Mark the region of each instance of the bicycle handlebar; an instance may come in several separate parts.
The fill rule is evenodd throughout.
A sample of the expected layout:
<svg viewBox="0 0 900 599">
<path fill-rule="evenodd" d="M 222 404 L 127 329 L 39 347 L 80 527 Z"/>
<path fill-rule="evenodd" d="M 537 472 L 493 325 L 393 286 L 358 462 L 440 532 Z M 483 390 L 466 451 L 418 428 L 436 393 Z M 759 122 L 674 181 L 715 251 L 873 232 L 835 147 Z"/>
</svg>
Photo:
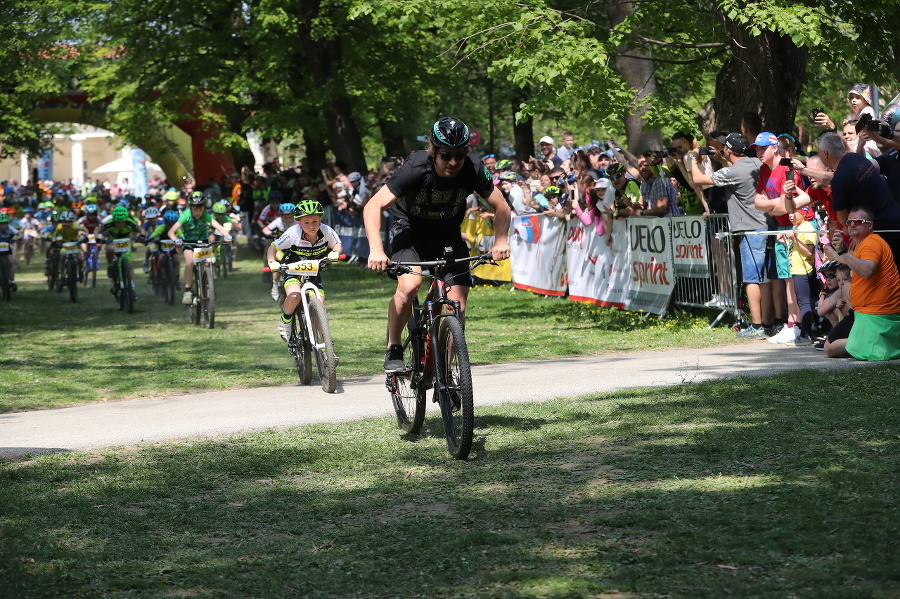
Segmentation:
<svg viewBox="0 0 900 599">
<path fill-rule="evenodd" d="M 408 262 L 400 262 L 388 261 L 385 271 L 390 274 L 423 274 L 414 272 L 411 267 L 416 266 L 423 267 L 435 267 L 439 268 L 448 266 L 457 263 L 473 262 L 469 269 L 473 269 L 484 264 L 498 265 L 492 258 L 492 254 L 489 252 L 484 254 L 462 258 L 456 258 L 442 259 L 430 261 Z"/>
<path fill-rule="evenodd" d="M 283 264 L 278 268 L 278 272 L 285 273 L 303 274 L 303 271 L 297 270 L 293 270 L 290 268 L 292 265 L 314 260 L 301 260 L 296 262 Z M 318 260 L 320 270 L 325 268 L 334 261 L 326 257 Z M 272 271 L 267 264 L 266 266 L 262 267 L 262 272 L 272 272 Z"/>
</svg>

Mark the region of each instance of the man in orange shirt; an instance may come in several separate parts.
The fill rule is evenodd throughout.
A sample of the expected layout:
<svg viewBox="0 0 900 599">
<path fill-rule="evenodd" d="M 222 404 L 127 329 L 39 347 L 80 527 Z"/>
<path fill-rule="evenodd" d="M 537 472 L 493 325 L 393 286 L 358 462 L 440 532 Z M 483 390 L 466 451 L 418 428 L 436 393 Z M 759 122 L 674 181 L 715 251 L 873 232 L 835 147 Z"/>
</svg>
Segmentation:
<svg viewBox="0 0 900 599">
<path fill-rule="evenodd" d="M 851 357 L 867 361 L 890 360 L 900 358 L 900 277 L 890 248 L 880 236 L 873 232 L 874 214 L 866 208 L 855 207 L 849 213 L 844 225 L 853 242 L 851 252 L 846 251 L 840 231 L 833 232 L 832 245 L 824 247 L 824 252 L 828 260 L 836 260 L 847 265 L 852 271 L 850 302 L 855 313 L 853 325 L 847 338 L 830 340 L 824 345 L 828 357 Z"/>
</svg>

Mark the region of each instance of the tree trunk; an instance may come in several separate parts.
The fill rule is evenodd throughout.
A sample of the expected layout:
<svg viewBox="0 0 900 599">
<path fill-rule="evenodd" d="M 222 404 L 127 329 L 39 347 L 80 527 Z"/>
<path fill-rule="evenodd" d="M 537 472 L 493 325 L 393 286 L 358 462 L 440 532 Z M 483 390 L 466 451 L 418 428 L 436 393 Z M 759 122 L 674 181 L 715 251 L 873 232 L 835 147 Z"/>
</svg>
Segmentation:
<svg viewBox="0 0 900 599">
<path fill-rule="evenodd" d="M 404 136 L 397 129 L 397 124 L 379 118 L 378 124 L 381 134 L 386 156 L 406 157 L 408 154 L 406 147 Z"/>
<path fill-rule="evenodd" d="M 712 129 L 719 130 L 739 131 L 742 115 L 747 112 L 758 113 L 761 117 L 764 130 L 775 134 L 790 133 L 795 134 L 794 125 L 799 98 L 806 75 L 808 52 L 807 48 L 798 48 L 789 37 L 765 31 L 755 37 L 742 26 L 726 20 L 730 37 L 733 41 L 730 58 L 724 63 L 717 76 Z"/>
<path fill-rule="evenodd" d="M 660 131 L 644 131 L 646 109 L 644 97 L 657 91 L 653 62 L 649 59 L 651 55 L 623 44 L 619 46 L 618 52 L 630 56 L 616 56 L 616 70 L 635 91 L 632 107 L 623 117 L 627 140 L 627 146 L 635 154 L 648 150 L 663 149 L 662 135 Z M 612 3 L 609 13 L 614 27 L 620 24 L 634 9 L 630 1 Z M 630 58 L 635 56 L 644 58 Z"/>
<path fill-rule="evenodd" d="M 343 59 L 340 39 L 313 39 L 311 29 L 319 13 L 321 4 L 320 0 L 309 0 L 303 4 L 304 17 L 298 25 L 298 30 L 308 58 L 307 65 L 317 87 L 322 93 L 322 110 L 330 149 L 333 151 L 336 159 L 346 162 L 350 171 L 366 172 L 367 168 L 360 133 L 354 118 L 351 103 L 342 90 L 342 86 L 335 74 Z"/>
<path fill-rule="evenodd" d="M 512 100 L 513 125 L 515 158 L 521 161 L 526 161 L 534 156 L 535 147 L 533 129 L 533 117 L 529 116 L 520 123 L 516 121 L 515 116 L 519 109 L 521 102 L 521 97 L 517 96 Z"/>
</svg>

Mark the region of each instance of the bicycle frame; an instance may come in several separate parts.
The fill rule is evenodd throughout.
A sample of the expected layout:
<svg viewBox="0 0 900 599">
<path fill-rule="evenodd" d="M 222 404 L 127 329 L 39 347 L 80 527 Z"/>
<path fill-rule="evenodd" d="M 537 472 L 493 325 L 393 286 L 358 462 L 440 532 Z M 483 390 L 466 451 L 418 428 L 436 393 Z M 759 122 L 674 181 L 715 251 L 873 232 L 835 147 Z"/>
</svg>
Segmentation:
<svg viewBox="0 0 900 599">
<path fill-rule="evenodd" d="M 324 303 L 323 297 L 319 288 L 308 280 L 308 279 L 318 273 L 318 267 L 315 274 L 300 275 L 303 282 L 300 290 L 301 302 L 294 311 L 295 315 L 298 309 L 302 307 L 302 320 L 304 327 L 306 337 L 310 342 L 311 346 L 316 350 L 321 350 L 325 348 L 323 343 L 314 344 L 315 337 L 309 311 L 309 294 L 311 293 L 318 299 Z M 307 262 L 319 262 L 314 260 L 312 261 L 303 261 L 285 265 L 282 272 L 286 275 L 301 273 L 304 271 L 291 269 L 294 265 L 301 265 Z"/>
<path fill-rule="evenodd" d="M 427 358 L 417 384 L 421 382 L 427 375 L 430 367 L 434 376 L 434 383 L 439 391 L 445 391 L 459 388 L 448 386 L 443 366 L 443 360 L 434 361 L 434 356 L 439 355 L 439 344 L 438 335 L 440 318 L 454 317 L 461 321 L 460 315 L 461 309 L 460 302 L 447 298 L 447 291 L 451 286 L 437 278 L 433 278 L 424 302 L 419 308 L 418 322 L 420 331 L 427 335 L 429 350 L 426 354 L 430 357 L 430 365 Z M 420 318 L 423 312 L 427 318 Z M 449 312 L 444 309 L 449 308 Z"/>
</svg>

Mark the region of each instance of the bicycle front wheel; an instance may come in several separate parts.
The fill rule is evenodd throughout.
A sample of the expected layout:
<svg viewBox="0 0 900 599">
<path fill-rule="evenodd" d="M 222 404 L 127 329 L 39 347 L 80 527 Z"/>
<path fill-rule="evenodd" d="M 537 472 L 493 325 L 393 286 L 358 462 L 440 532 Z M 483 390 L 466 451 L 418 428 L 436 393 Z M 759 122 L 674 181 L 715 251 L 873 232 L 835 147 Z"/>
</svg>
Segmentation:
<svg viewBox="0 0 900 599">
<path fill-rule="evenodd" d="M 202 280 L 201 284 L 202 302 L 201 300 L 204 325 L 205 328 L 210 329 L 214 328 L 215 322 L 215 313 L 216 303 L 214 282 L 213 269 L 208 263 L 202 270 Z"/>
<path fill-rule="evenodd" d="M 315 355 L 318 373 L 323 390 L 328 393 L 333 393 L 336 388 L 336 372 L 337 360 L 335 355 L 326 310 L 320 299 L 313 297 L 310 301 L 309 305 Z"/>
<path fill-rule="evenodd" d="M 0 290 L 2 290 L 2 296 L 7 301 L 11 301 L 11 286 L 7 271 L 7 259 L 6 254 L 0 254 Z"/>
<path fill-rule="evenodd" d="M 77 260 L 68 259 L 66 263 L 66 271 L 67 285 L 69 289 L 70 300 L 74 303 L 77 303 L 78 299 L 78 287 L 79 283 L 78 278 L 78 265 Z"/>
<path fill-rule="evenodd" d="M 304 333 L 304 326 L 301 320 L 302 316 L 302 312 L 295 312 L 292 319 L 292 329 L 289 341 L 289 350 L 295 358 L 295 362 L 300 382 L 304 385 L 310 385 L 312 380 L 312 348 L 309 341 Z"/>
<path fill-rule="evenodd" d="M 423 338 L 417 328 L 417 321 L 415 313 L 410 319 L 402 334 L 401 343 L 404 352 L 403 358 L 406 368 L 404 372 L 392 373 L 388 375 L 388 388 L 391 394 L 399 428 L 408 433 L 414 435 L 419 433 L 423 424 L 426 410 L 426 387 L 423 382 L 423 374 L 420 370 L 424 353 L 424 345 Z"/>
<path fill-rule="evenodd" d="M 121 263 L 121 283 L 120 296 L 122 300 L 122 305 L 125 312 L 129 314 L 134 313 L 134 305 L 135 293 L 132 282 L 133 280 L 129 262 L 123 259 Z"/>
<path fill-rule="evenodd" d="M 200 294 L 201 286 L 200 282 L 202 274 L 201 270 L 196 263 L 193 267 L 193 279 L 191 287 L 192 291 L 192 300 L 189 306 L 191 323 L 199 326 L 201 321 Z"/>
<path fill-rule="evenodd" d="M 471 449 L 473 437 L 474 416 L 473 395 L 470 363 L 462 326 L 456 317 L 441 317 L 438 333 L 439 356 L 435 356 L 436 362 L 439 358 L 441 363 L 434 366 L 442 369 L 445 386 L 443 390 L 440 379 L 436 381 L 435 388 L 436 398 L 440 408 L 449 452 L 454 458 L 462 460 L 467 458 Z"/>
<path fill-rule="evenodd" d="M 159 268 L 160 285 L 164 302 L 171 305 L 174 304 L 175 296 L 175 277 L 174 264 L 172 260 L 169 256 L 164 256 L 160 259 Z"/>
</svg>

